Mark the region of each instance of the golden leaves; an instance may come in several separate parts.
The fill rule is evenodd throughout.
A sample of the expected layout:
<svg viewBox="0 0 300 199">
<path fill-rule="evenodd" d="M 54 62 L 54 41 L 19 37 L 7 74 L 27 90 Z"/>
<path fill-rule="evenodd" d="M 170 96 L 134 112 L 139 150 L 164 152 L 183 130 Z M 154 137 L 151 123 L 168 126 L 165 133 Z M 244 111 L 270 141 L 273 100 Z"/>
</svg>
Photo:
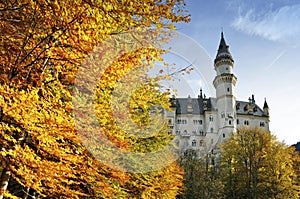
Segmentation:
<svg viewBox="0 0 300 199">
<path fill-rule="evenodd" d="M 88 0 L 82 1 L 63 0 L 13 1 L 8 0 L 6 6 L 0 1 L 0 7 L 8 10 L 1 11 L 0 32 L 0 106 L 3 111 L 3 117 L 0 121 L 1 161 L 5 161 L 13 171 L 13 175 L 19 183 L 29 187 L 46 197 L 67 197 L 77 198 L 89 194 L 93 197 L 133 196 L 128 190 L 127 182 L 136 178 L 130 174 L 114 171 L 94 159 L 82 144 L 83 138 L 78 135 L 74 120 L 72 101 L 72 91 L 76 75 L 84 60 L 99 44 L 103 44 L 113 35 L 121 36 L 126 31 L 136 28 L 127 40 L 119 39 L 113 41 L 122 56 L 114 57 L 113 50 L 104 45 L 103 49 L 98 49 L 99 57 L 93 57 L 95 62 L 105 55 L 112 60 L 106 62 L 109 68 L 93 62 L 87 64 L 95 64 L 93 69 L 86 74 L 102 73 L 97 92 L 88 87 L 87 91 L 97 98 L 96 110 L 99 116 L 99 123 L 104 126 L 105 132 L 116 146 L 133 151 L 153 151 L 165 145 L 172 138 L 165 134 L 165 127 L 156 133 L 151 140 L 142 140 L 129 136 L 116 125 L 113 113 L 110 109 L 112 104 L 111 97 L 112 92 L 125 75 L 135 68 L 141 67 L 143 72 L 156 61 L 162 60 L 161 55 L 163 51 L 158 49 L 175 27 L 172 22 L 183 21 L 189 18 L 177 9 L 182 6 L 182 1 L 168 1 L 152 0 L 135 2 L 127 0 L 115 1 Z M 158 90 L 154 80 L 145 76 L 138 76 L 147 80 L 147 84 L 142 84 L 131 97 L 130 105 L 132 120 L 141 126 L 147 126 L 151 121 L 149 110 L 153 105 L 158 104 L 166 108 L 168 104 L 167 96 Z M 160 191 L 173 193 L 167 197 L 173 197 L 178 189 L 167 190 L 180 185 L 180 178 L 171 176 L 180 170 L 175 164 L 170 167 L 157 173 L 141 176 L 146 178 L 141 186 L 135 185 L 141 196 L 159 197 L 160 179 L 170 180 L 169 187 Z M 144 186 L 153 182 L 153 187 L 143 193 Z M 86 124 L 90 123 L 88 116 L 83 112 Z M 143 31 L 143 26 L 154 27 Z M 90 103 L 83 100 L 78 103 L 86 104 Z M 133 129 L 129 126 L 125 126 L 128 131 Z M 94 145 L 95 150 L 101 146 Z M 120 117 L 125 113 L 119 112 Z M 87 129 L 93 127 L 86 125 Z M 86 137 L 92 136 L 85 133 Z"/>
</svg>

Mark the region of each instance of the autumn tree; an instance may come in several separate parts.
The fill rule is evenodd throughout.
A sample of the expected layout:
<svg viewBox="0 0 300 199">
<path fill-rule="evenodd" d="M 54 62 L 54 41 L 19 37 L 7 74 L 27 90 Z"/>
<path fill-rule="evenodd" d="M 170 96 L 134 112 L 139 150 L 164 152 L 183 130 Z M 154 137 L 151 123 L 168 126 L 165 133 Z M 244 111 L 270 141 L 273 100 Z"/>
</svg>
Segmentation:
<svg viewBox="0 0 300 199">
<path fill-rule="evenodd" d="M 299 187 L 296 182 L 297 177 L 294 170 L 294 160 L 293 162 L 294 151 L 283 143 L 279 142 L 270 132 L 260 128 L 242 128 L 234 132 L 230 138 L 226 140 L 222 148 L 221 157 L 222 174 L 226 193 L 226 197 L 231 199 L 236 198 L 283 198 L 299 198 Z"/>
<path fill-rule="evenodd" d="M 223 185 L 221 180 L 219 171 L 214 167 L 217 165 L 212 165 L 211 159 L 208 155 L 199 159 L 196 155 L 195 151 L 191 150 L 187 150 L 184 154 L 178 161 L 180 166 L 184 169 L 184 189 L 181 194 L 178 195 L 177 198 L 182 199 L 187 199 L 185 198 L 191 199 L 195 198 L 196 199 L 219 199 L 224 198 L 223 189 Z"/>
<path fill-rule="evenodd" d="M 111 95 L 122 75 L 142 64 L 144 69 L 155 61 L 161 60 L 160 55 L 165 52 L 156 48 L 161 42 L 165 42 L 175 28 L 173 23 L 190 20 L 183 11 L 183 1 L 165 1 L 155 0 L 134 2 L 127 0 L 116 1 L 112 0 L 107 1 L 89 0 L 76 1 L 66 0 L 61 1 L 35 0 L 6 0 L 0 2 L 0 131 L 1 188 L 0 197 L 12 197 L 15 190 L 7 191 L 12 178 L 21 186 L 21 195 L 16 195 L 25 198 L 31 195 L 50 198 L 75 198 L 84 197 L 111 198 L 115 197 L 124 198 L 132 197 L 137 193 L 136 197 L 145 198 L 173 198 L 179 188 L 181 180 L 181 170 L 176 164 L 172 164 L 160 170 L 146 174 L 132 174 L 112 168 L 97 159 L 93 148 L 87 149 L 83 142 L 84 136 L 79 136 L 73 112 L 78 113 L 78 109 L 73 106 L 72 94 L 77 92 L 82 95 L 87 94 L 95 96 L 98 122 L 103 127 L 105 135 L 117 146 L 125 150 L 140 152 L 146 152 L 161 148 L 166 143 L 172 139 L 169 135 L 165 135 L 163 125 L 156 134 L 145 139 L 136 138 L 121 131 L 113 121 L 111 111 L 106 112 L 103 116 L 100 108 L 106 109 L 112 104 Z M 138 100 L 132 99 L 130 112 L 135 123 L 146 126 L 150 123 L 147 116 L 148 108 L 152 106 L 154 97 L 158 97 L 155 103 L 167 105 L 167 99 L 166 95 L 155 90 L 156 86 L 151 79 L 145 76 L 146 84 L 140 88 L 142 94 Z M 142 40 L 141 33 L 144 27 L 149 27 L 148 41 L 156 45 L 135 48 L 135 50 L 127 51 L 128 46 L 118 48 L 119 56 L 117 57 L 107 48 L 107 41 L 114 41 L 116 45 L 120 43 L 120 36 L 116 39 L 115 35 L 121 35 L 133 29 L 141 29 L 137 32 L 130 32 L 138 44 Z M 87 58 L 93 51 L 101 54 L 92 54 L 91 59 L 100 59 L 107 55 L 110 61 L 104 65 L 100 65 L 94 62 L 95 67 L 90 72 L 99 74 L 96 88 L 87 86 L 83 88 L 85 79 L 78 79 L 77 85 L 73 91 L 77 73 Z M 142 91 L 149 91 L 154 92 L 149 99 L 145 100 L 147 93 Z M 97 46 L 105 47 L 96 51 L 92 50 Z M 82 96 L 80 103 L 85 103 Z M 137 118 L 137 114 L 145 115 Z"/>
</svg>

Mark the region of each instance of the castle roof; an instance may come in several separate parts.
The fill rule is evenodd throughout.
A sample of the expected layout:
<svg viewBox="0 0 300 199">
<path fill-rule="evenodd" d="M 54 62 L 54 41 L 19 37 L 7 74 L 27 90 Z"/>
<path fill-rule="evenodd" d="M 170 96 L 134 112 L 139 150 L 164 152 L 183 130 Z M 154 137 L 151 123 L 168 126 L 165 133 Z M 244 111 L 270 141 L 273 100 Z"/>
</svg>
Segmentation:
<svg viewBox="0 0 300 199">
<path fill-rule="evenodd" d="M 199 115 L 204 114 L 205 111 L 217 111 L 216 98 L 202 98 L 198 97 L 200 98 L 173 98 L 171 99 L 171 103 L 173 108 L 176 108 L 176 114 L 192 114 Z M 252 102 L 244 101 L 236 101 L 236 113 L 239 115 L 252 115 L 257 116 L 264 117 L 266 116 L 263 110 L 256 104 Z"/>
<path fill-rule="evenodd" d="M 219 46 L 216 57 L 214 61 L 215 65 L 218 61 L 221 61 L 223 59 L 228 59 L 233 62 L 234 62 L 234 61 L 229 50 L 229 46 L 227 45 L 225 41 L 223 31 L 221 34 L 221 38 Z"/>
</svg>

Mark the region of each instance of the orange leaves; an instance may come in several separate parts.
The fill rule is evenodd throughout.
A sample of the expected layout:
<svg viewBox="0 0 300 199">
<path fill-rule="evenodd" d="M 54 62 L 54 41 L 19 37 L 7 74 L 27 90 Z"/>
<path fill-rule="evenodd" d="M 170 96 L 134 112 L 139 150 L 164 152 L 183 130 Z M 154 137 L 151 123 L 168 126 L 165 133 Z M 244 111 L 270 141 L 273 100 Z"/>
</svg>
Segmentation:
<svg viewBox="0 0 300 199">
<path fill-rule="evenodd" d="M 183 5 L 181 1 L 165 1 L 155 0 L 139 1 L 123 0 L 119 1 L 111 0 L 104 1 L 96 0 L 75 1 L 71 0 L 44 0 L 32 1 L 26 0 L 14 1 L 8 0 L 5 5 L 0 1 L 1 16 L 0 25 L 0 104 L 4 116 L 0 120 L 1 160 L 5 161 L 12 169 L 14 178 L 20 183 L 31 188 L 43 196 L 55 198 L 62 197 L 77 198 L 89 195 L 96 198 L 131 197 L 173 197 L 178 188 L 169 195 L 159 195 L 159 191 L 168 192 L 168 188 L 180 186 L 180 179 L 172 174 L 180 172 L 176 165 L 172 165 L 163 171 L 153 174 L 142 175 L 142 185 L 135 187 L 141 195 L 135 196 L 126 187 L 136 178 L 127 173 L 115 171 L 93 157 L 82 143 L 85 139 L 94 138 L 90 151 L 105 147 L 102 135 L 96 131 L 89 133 L 97 125 L 101 125 L 109 141 L 117 147 L 129 151 L 145 152 L 160 149 L 170 141 L 171 137 L 165 134 L 166 128 L 159 121 L 152 118 L 149 110 L 157 104 L 163 107 L 168 107 L 168 100 L 165 94 L 161 94 L 155 81 L 145 75 L 149 66 L 153 66 L 155 61 L 162 61 L 161 55 L 164 51 L 159 49 L 170 34 L 169 30 L 176 30 L 171 21 L 184 21 L 187 16 L 178 11 Z M 161 126 L 149 140 L 137 138 L 129 133 L 143 134 L 125 122 L 123 129 L 117 123 L 118 118 L 127 118 L 123 108 L 130 110 L 128 120 L 144 129 L 153 130 L 153 126 Z M 97 101 L 93 107 L 99 119 L 95 123 L 87 112 L 80 110 L 80 105 L 91 105 L 90 99 Z M 116 104 L 112 96 L 120 99 L 132 88 L 136 88 L 128 102 L 120 102 L 119 110 L 113 111 L 112 107 Z M 77 131 L 79 127 L 75 122 L 73 113 L 80 112 L 83 130 L 80 138 Z M 72 93 L 84 91 L 79 101 L 72 103 Z M 171 183 L 164 189 L 160 189 L 161 178 Z M 78 78 L 80 69 L 86 66 L 92 66 L 84 71 L 85 77 Z M 142 190 L 153 181 L 153 187 L 144 194 Z M 89 86 L 84 87 L 86 82 L 95 83 L 95 87 Z M 130 161 L 142 164 L 134 158 L 128 157 Z M 80 83 L 72 92 L 75 80 Z M 91 79 L 95 74 L 100 74 L 101 78 Z M 151 167 L 152 161 L 147 161 L 147 166 Z M 108 154 L 107 160 L 114 154 Z M 142 29 L 146 26 L 152 29 Z"/>
</svg>

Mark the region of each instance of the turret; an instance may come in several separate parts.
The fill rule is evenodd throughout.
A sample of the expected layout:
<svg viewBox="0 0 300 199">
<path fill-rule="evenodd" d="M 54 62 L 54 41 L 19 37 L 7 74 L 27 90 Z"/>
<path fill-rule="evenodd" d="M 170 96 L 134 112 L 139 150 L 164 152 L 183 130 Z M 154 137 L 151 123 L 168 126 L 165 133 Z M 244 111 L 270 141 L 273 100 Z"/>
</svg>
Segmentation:
<svg viewBox="0 0 300 199">
<path fill-rule="evenodd" d="M 263 108 L 264 114 L 269 117 L 269 108 L 265 97 L 265 100 Z"/>
<path fill-rule="evenodd" d="M 214 61 L 215 70 L 217 71 L 217 75 L 224 74 L 232 74 L 233 72 L 234 61 L 230 52 L 229 51 L 229 47 L 226 43 L 225 41 L 223 31 L 221 34 L 221 38 L 218 50 L 216 57 Z"/>
</svg>

